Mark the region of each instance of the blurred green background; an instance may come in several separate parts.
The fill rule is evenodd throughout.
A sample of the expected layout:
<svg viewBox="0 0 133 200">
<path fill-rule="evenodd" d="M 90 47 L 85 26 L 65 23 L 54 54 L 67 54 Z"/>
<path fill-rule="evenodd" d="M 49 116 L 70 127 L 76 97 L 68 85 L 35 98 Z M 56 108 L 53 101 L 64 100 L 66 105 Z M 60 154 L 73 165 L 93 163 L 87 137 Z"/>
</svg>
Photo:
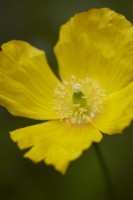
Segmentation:
<svg viewBox="0 0 133 200">
<path fill-rule="evenodd" d="M 5 109 L 1 107 L 0 110 L 0 200 L 81 200 L 99 200 L 110 199 L 110 195 L 107 192 L 107 186 L 104 178 L 93 146 L 88 150 L 76 161 L 72 162 L 65 176 L 63 176 L 51 167 L 49 167 L 42 163 L 34 164 L 29 160 L 22 157 L 23 152 L 21 152 L 13 142 L 9 139 L 9 131 L 22 127 L 38 123 L 37 121 L 27 119 L 19 117 L 12 117 Z M 0 44 L 13 39 L 18 39 L 25 40 L 38 47 L 45 50 L 47 54 L 49 62 L 56 74 L 57 71 L 57 64 L 53 52 L 53 47 L 56 43 L 58 36 L 60 26 L 67 21 L 70 17 L 79 12 L 85 11 L 95 7 L 108 7 L 126 16 L 126 18 L 133 22 L 133 1 L 119 0 L 39 0 L 0 0 Z M 133 127 L 132 125 L 126 129 L 125 128 L 124 134 L 120 135 L 109 136 L 105 135 L 103 140 L 99 145 L 108 166 L 117 195 L 113 199 L 133 199 Z"/>
</svg>

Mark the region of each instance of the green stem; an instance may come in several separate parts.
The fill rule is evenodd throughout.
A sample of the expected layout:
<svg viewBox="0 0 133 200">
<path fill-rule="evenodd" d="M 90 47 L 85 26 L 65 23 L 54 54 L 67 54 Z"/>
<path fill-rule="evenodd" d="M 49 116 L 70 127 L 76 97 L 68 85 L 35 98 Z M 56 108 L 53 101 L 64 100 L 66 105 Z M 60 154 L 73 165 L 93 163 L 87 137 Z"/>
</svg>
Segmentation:
<svg viewBox="0 0 133 200">
<path fill-rule="evenodd" d="M 109 199 L 113 200 L 115 199 L 114 190 L 113 184 L 111 179 L 107 164 L 106 163 L 101 151 L 98 144 L 96 143 L 94 143 L 93 146 L 99 162 L 102 172 L 105 182 L 107 189 L 107 199 L 109 200 Z"/>
</svg>

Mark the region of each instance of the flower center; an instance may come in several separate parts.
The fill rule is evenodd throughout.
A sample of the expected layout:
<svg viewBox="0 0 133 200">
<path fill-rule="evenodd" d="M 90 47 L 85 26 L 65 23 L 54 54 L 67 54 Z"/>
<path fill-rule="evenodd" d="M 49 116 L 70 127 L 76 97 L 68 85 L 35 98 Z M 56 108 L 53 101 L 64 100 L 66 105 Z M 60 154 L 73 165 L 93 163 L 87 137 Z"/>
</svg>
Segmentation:
<svg viewBox="0 0 133 200">
<path fill-rule="evenodd" d="M 65 120 L 72 123 L 77 124 L 87 123 L 91 121 L 102 109 L 102 105 L 104 98 L 105 100 L 105 95 L 104 90 L 101 89 L 98 84 L 95 83 L 91 78 L 87 77 L 84 79 L 79 79 L 77 80 L 75 76 L 72 75 L 69 82 L 67 81 L 63 81 L 63 84 L 58 85 L 55 90 L 55 96 L 54 105 L 53 109 L 57 111 L 60 116 L 60 120 Z"/>
</svg>

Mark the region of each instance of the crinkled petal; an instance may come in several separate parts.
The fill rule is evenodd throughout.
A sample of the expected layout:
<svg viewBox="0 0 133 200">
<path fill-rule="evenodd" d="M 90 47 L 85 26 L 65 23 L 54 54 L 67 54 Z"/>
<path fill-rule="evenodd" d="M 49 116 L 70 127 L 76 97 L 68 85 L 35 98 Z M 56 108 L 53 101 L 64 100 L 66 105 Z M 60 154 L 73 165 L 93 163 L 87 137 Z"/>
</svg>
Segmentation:
<svg viewBox="0 0 133 200">
<path fill-rule="evenodd" d="M 14 41 L 9 42 L 2 45 L 2 50 L 0 53 L 0 104 L 5 107 L 14 115 L 27 117 L 35 119 L 58 119 L 59 117 L 52 108 L 53 104 L 52 102 L 54 98 L 54 89 L 59 82 L 51 70 L 46 60 L 45 53 L 41 50 L 37 49 L 26 42 L 20 41 Z"/>
<path fill-rule="evenodd" d="M 59 65 L 59 69 L 62 79 L 68 80 L 72 74 L 79 78 L 84 78 L 87 76 L 91 77 L 94 80 L 104 88 L 108 94 L 117 91 L 125 86 L 130 83 L 133 78 L 133 28 L 132 24 L 125 19 L 125 17 L 107 8 L 103 8 L 99 9 L 93 9 L 87 12 L 85 12 L 76 15 L 72 18 L 64 25 L 61 28 L 59 40 L 55 48 L 55 52 Z"/>
<path fill-rule="evenodd" d="M 133 118 L 133 81 L 131 84 L 119 91 L 115 93 L 110 95 L 104 103 L 103 107 L 103 111 L 99 113 L 95 119 L 93 120 L 92 120 L 91 124 L 102 132 L 109 134 L 119 133 L 123 132 L 121 131 L 130 124 Z"/>
<path fill-rule="evenodd" d="M 51 165 L 52 165 L 58 170 L 64 174 L 66 170 L 70 161 L 74 160 L 80 156 L 82 152 L 90 146 L 92 142 L 98 142 L 102 139 L 102 135 L 99 131 L 88 124 L 82 125 L 72 125 L 69 123 L 58 121 L 51 121 L 36 125 L 29 127 L 16 130 L 11 133 L 11 137 L 13 141 L 18 143 L 18 146 L 22 149 L 28 148 L 31 147 L 31 148 L 24 156 L 29 158 L 35 162 L 40 162 L 38 161 L 44 160 L 46 164 Z"/>
</svg>

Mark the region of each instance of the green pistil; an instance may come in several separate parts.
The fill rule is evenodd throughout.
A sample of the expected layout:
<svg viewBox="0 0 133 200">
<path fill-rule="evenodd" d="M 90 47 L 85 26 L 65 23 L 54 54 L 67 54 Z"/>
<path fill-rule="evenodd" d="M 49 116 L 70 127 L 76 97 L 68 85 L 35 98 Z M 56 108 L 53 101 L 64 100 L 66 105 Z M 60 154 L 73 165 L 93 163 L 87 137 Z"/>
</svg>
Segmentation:
<svg viewBox="0 0 133 200">
<path fill-rule="evenodd" d="M 87 100 L 85 95 L 80 91 L 76 92 L 74 92 L 72 98 L 73 104 L 75 105 L 79 105 L 81 107 L 86 107 L 87 105 Z"/>
</svg>

